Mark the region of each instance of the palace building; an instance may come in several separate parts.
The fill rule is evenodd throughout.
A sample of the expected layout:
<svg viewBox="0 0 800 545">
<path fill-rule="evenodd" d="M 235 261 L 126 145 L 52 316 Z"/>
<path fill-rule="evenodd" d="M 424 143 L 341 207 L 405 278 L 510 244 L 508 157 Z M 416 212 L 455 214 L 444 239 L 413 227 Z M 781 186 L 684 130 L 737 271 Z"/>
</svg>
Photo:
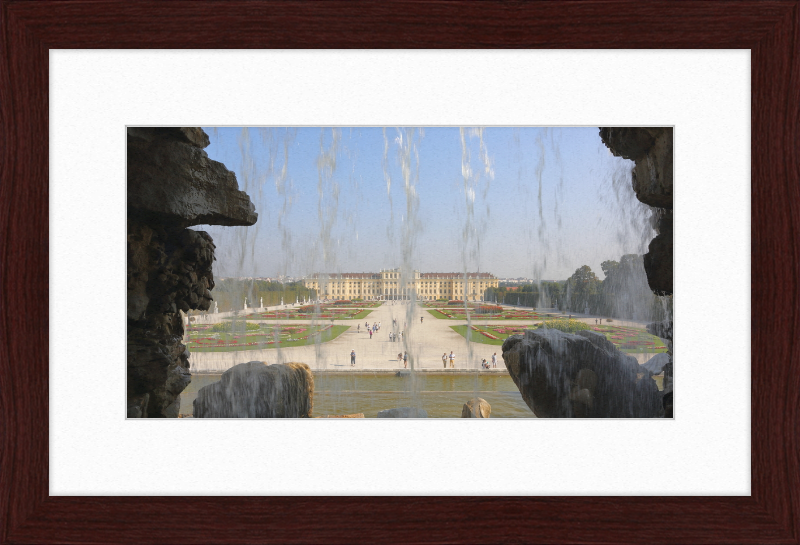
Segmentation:
<svg viewBox="0 0 800 545">
<path fill-rule="evenodd" d="M 349 299 L 356 298 L 390 300 L 404 299 L 433 300 L 445 298 L 451 300 L 461 300 L 466 299 L 472 301 L 482 300 L 485 292 L 489 287 L 498 287 L 498 279 L 489 273 L 421 273 L 415 270 L 412 275 L 405 276 L 397 268 L 371 273 L 314 274 L 303 279 L 304 286 L 317 292 L 319 299 Z"/>
</svg>

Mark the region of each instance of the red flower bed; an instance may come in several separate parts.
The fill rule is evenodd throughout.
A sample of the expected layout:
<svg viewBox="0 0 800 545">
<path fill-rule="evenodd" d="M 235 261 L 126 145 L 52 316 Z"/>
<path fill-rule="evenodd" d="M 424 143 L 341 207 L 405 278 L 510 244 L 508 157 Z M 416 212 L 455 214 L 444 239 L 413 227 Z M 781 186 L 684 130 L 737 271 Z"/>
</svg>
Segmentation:
<svg viewBox="0 0 800 545">
<path fill-rule="evenodd" d="M 477 314 L 491 314 L 502 313 L 502 307 L 493 305 L 480 305 L 477 309 Z"/>
</svg>

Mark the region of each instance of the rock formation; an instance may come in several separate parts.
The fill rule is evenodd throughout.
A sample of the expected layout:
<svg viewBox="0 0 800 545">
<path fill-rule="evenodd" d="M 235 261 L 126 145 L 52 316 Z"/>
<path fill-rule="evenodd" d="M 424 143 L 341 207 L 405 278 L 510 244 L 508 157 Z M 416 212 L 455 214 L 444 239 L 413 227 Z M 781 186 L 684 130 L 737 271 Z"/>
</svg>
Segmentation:
<svg viewBox="0 0 800 545">
<path fill-rule="evenodd" d="M 127 171 L 127 242 L 128 252 L 127 275 L 127 417 L 177 417 L 180 401 L 179 395 L 191 380 L 188 368 L 188 352 L 181 341 L 184 333 L 181 312 L 192 309 L 207 310 L 212 299 L 214 247 L 211 237 L 204 232 L 191 230 L 186 227 L 201 224 L 234 225 L 252 225 L 258 219 L 248 195 L 238 189 L 235 176 L 220 163 L 209 159 L 203 148 L 209 145 L 208 136 L 199 128 L 140 128 L 128 128 Z"/>
<path fill-rule="evenodd" d="M 400 407 L 402 408 L 397 408 L 382 410 L 377 413 L 377 418 L 427 418 L 428 414 L 425 410 L 412 407 Z"/>
<path fill-rule="evenodd" d="M 527 330 L 525 335 L 515 335 L 508 338 L 502 345 L 503 357 L 511 377 L 519 389 L 527 405 L 539 418 L 558 417 L 657 417 L 662 415 L 662 400 L 656 384 L 647 372 L 643 372 L 635 359 L 622 353 L 601 334 L 591 331 L 581 331 L 576 334 L 565 333 L 554 329 Z"/>
<path fill-rule="evenodd" d="M 461 418 L 489 418 L 491 413 L 491 405 L 482 398 L 473 398 L 463 405 L 462 410 Z"/>
<path fill-rule="evenodd" d="M 194 418 L 306 418 L 312 416 L 314 384 L 312 373 L 305 363 L 292 363 L 268 365 L 264 362 L 252 361 L 234 366 L 223 373 L 221 380 L 200 389 L 194 402 L 193 411 Z"/>
<path fill-rule="evenodd" d="M 600 129 L 600 137 L 613 154 L 635 162 L 632 174 L 632 185 L 638 199 L 655 209 L 652 219 L 653 225 L 658 234 L 650 243 L 648 252 L 644 257 L 644 265 L 650 287 L 656 295 L 671 295 L 673 291 L 673 133 L 672 127 L 613 128 L 605 127 Z"/>
<path fill-rule="evenodd" d="M 665 321 L 651 323 L 647 325 L 648 332 L 661 338 L 664 342 L 668 349 L 667 356 L 668 360 L 662 368 L 664 374 L 663 395 L 663 405 L 665 413 L 665 417 L 672 418 L 673 402 L 673 321 Z"/>
</svg>

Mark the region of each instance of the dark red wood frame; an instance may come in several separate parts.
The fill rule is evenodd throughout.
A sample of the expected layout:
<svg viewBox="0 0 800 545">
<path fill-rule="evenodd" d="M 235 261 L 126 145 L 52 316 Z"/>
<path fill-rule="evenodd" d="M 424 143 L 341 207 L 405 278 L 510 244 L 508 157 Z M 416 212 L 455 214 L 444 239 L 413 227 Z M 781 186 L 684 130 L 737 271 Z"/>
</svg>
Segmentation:
<svg viewBox="0 0 800 545">
<path fill-rule="evenodd" d="M 0 47 L 0 359 L 0 543 L 100 543 L 201 542 L 205 543 L 328 542 L 483 542 L 798 543 L 800 539 L 800 403 L 798 257 L 800 170 L 798 159 L 800 116 L 800 13 L 798 1 L 650 2 L 635 0 L 592 2 L 425 2 L 387 0 L 372 2 L 51 1 L 0 1 L 2 36 Z M 499 497 L 493 498 L 401 497 L 271 498 L 249 497 L 48 497 L 48 50 L 59 48 L 273 48 L 743 48 L 752 50 L 752 497 Z"/>
</svg>

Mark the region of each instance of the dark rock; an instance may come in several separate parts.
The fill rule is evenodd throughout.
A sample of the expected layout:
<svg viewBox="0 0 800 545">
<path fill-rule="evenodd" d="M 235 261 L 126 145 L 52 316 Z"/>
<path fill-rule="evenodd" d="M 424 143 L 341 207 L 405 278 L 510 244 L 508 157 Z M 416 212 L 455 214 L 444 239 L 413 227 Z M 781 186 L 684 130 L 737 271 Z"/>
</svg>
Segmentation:
<svg viewBox="0 0 800 545">
<path fill-rule="evenodd" d="M 673 129 L 669 127 L 659 127 L 641 128 L 621 127 L 607 128 L 600 128 L 600 137 L 613 154 L 635 162 L 633 173 L 633 187 L 639 201 L 654 207 L 672 209 L 673 166 Z"/>
<path fill-rule="evenodd" d="M 633 417 L 656 417 L 661 415 L 661 397 L 656 384 L 647 373 L 642 373 L 635 359 L 622 353 L 602 335 L 593 331 L 581 331 L 574 335 L 551 329 L 528 330 L 524 336 L 517 335 L 509 337 L 502 345 L 503 359 L 525 402 L 538 417 L 608 417 L 612 418 Z"/>
<path fill-rule="evenodd" d="M 663 370 L 665 366 L 671 361 L 670 355 L 666 353 L 655 354 L 650 360 L 643 364 L 642 363 L 642 367 L 654 375 L 660 374 Z"/>
<path fill-rule="evenodd" d="M 235 175 L 221 163 L 211 160 L 203 149 L 208 142 L 208 136 L 200 129 L 128 128 L 127 155 L 128 215 L 147 222 L 169 223 L 185 227 L 202 224 L 225 225 L 253 225 L 257 219 L 254 206 L 247 194 L 239 190 Z"/>
<path fill-rule="evenodd" d="M 220 381 L 204 387 L 199 390 L 193 406 L 193 414 L 195 418 L 301 418 L 310 417 L 312 413 L 314 384 L 313 377 L 308 366 L 302 363 L 292 363 L 267 365 L 263 362 L 252 361 L 247 363 L 239 364 L 224 372 Z"/>
<path fill-rule="evenodd" d="M 427 418 L 428 414 L 425 410 L 412 407 L 402 407 L 400 408 L 395 408 L 383 410 L 377 413 L 377 418 Z"/>
<path fill-rule="evenodd" d="M 214 285 L 212 270 L 215 245 L 207 233 L 185 228 L 200 223 L 227 225 L 252 225 L 257 218 L 249 197 L 238 189 L 235 176 L 220 163 L 210 160 L 202 149 L 210 143 L 208 137 L 199 127 L 128 128 L 128 264 L 127 268 L 128 376 L 128 417 L 177 417 L 181 392 L 190 382 L 188 352 L 181 341 L 184 333 L 181 311 L 208 310 Z"/>
<path fill-rule="evenodd" d="M 667 341 L 671 342 L 673 338 L 673 321 L 663 321 L 661 322 L 655 322 L 647 324 L 646 328 L 649 333 Z"/>
<path fill-rule="evenodd" d="M 491 413 L 491 405 L 482 398 L 473 398 L 463 405 L 462 410 L 461 418 L 489 418 Z"/>
<path fill-rule="evenodd" d="M 672 226 L 673 188 L 673 129 L 669 127 L 601 127 L 599 136 L 614 155 L 633 160 L 635 164 L 632 170 L 632 186 L 638 199 L 642 202 L 654 207 L 654 227 L 658 234 L 650 243 L 648 252 L 644 257 L 644 265 L 651 290 L 658 295 L 673 295 L 673 241 Z"/>
</svg>

